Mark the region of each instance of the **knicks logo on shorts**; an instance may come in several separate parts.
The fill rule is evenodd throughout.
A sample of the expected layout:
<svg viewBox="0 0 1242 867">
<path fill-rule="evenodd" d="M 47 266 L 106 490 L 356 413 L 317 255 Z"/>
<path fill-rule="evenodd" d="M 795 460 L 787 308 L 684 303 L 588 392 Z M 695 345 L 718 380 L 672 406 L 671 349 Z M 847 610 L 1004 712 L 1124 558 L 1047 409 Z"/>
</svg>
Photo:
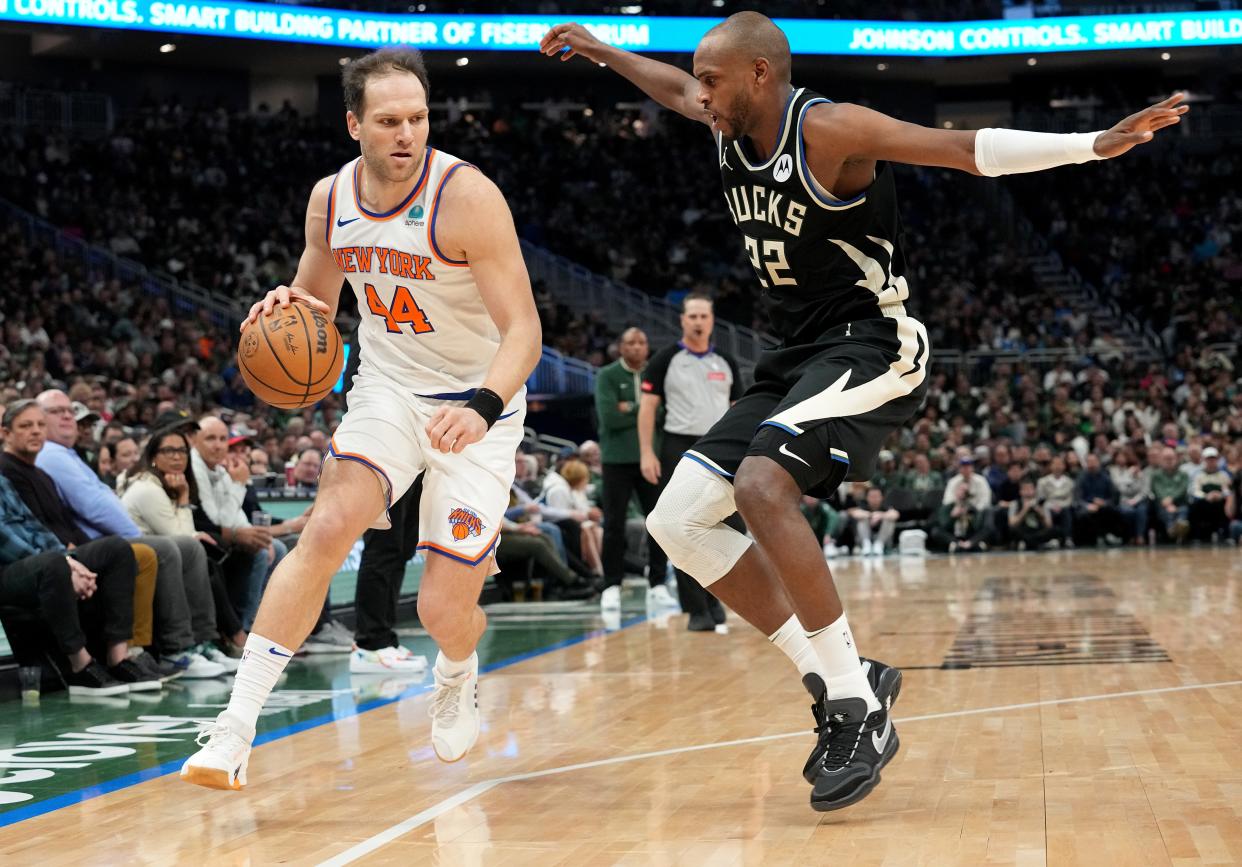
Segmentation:
<svg viewBox="0 0 1242 867">
<path fill-rule="evenodd" d="M 448 520 L 454 540 L 461 541 L 470 536 L 481 536 L 484 526 L 479 516 L 470 509 L 459 507 L 452 510 L 448 516 Z"/>
</svg>

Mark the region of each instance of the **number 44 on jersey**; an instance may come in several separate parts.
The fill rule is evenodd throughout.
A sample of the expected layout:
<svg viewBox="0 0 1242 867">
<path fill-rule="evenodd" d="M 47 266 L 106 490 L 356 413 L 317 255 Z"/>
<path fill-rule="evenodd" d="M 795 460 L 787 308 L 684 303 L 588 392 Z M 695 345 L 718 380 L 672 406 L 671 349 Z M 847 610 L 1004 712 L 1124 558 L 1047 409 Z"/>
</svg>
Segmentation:
<svg viewBox="0 0 1242 867">
<path fill-rule="evenodd" d="M 386 306 L 379 296 L 374 285 L 366 282 L 364 289 L 368 308 L 372 314 L 382 317 L 385 321 L 386 330 L 390 333 L 403 333 L 402 324 L 409 324 L 414 334 L 430 333 L 435 330 L 427 318 L 425 312 L 420 308 L 407 287 L 396 285 L 391 304 Z"/>
</svg>

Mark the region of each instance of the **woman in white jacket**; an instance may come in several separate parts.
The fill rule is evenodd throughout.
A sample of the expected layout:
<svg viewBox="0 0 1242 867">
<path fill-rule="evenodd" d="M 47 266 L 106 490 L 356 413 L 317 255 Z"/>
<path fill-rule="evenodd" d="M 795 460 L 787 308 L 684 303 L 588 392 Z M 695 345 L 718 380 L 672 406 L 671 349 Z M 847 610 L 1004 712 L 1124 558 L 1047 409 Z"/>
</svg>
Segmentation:
<svg viewBox="0 0 1242 867">
<path fill-rule="evenodd" d="M 571 459 L 564 462 L 557 471 L 548 473 L 545 478 L 541 497 L 546 505 L 553 508 L 567 511 L 570 518 L 580 526 L 581 558 L 596 575 L 602 575 L 602 527 L 599 522 L 601 515 L 598 508 L 590 504 L 586 492 L 589 481 L 589 470 L 581 460 Z"/>
<path fill-rule="evenodd" d="M 188 472 L 190 445 L 180 430 L 154 434 L 144 448 L 139 462 L 118 479 L 117 490 L 130 516 L 143 532 L 151 535 L 196 537 L 208 550 L 219 546 L 209 534 L 196 531 L 192 509 L 194 499 L 194 477 Z M 228 642 L 238 648 L 243 647 L 246 639 L 239 617 L 228 600 L 228 593 L 218 575 L 210 574 L 209 578 L 215 603 L 214 617 L 220 632 Z M 209 641 L 203 641 L 194 650 L 230 671 L 236 670 L 237 661 Z"/>
</svg>

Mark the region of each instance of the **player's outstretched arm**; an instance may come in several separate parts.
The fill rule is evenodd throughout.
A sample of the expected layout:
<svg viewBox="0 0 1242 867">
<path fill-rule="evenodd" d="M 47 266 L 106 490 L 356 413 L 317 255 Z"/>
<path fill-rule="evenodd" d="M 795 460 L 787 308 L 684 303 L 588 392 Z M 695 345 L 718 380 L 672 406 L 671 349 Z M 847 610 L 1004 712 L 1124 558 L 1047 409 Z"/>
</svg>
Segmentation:
<svg viewBox="0 0 1242 867">
<path fill-rule="evenodd" d="M 501 342 L 480 390 L 493 392 L 506 406 L 532 373 L 542 354 L 542 331 L 528 275 L 509 207 L 497 186 L 477 170 L 456 171 L 443 191 L 435 243 L 452 259 L 468 262 L 482 301 L 501 335 Z M 481 414 L 468 407 L 440 408 L 426 426 L 432 447 L 444 452 L 458 452 L 485 436 L 488 426 Z"/>
<path fill-rule="evenodd" d="M 328 176 L 317 182 L 313 189 L 308 203 L 305 221 L 306 246 L 302 255 L 296 275 L 289 285 L 281 285 L 268 292 L 264 298 L 253 305 L 241 326 L 242 330 L 261 315 L 269 313 L 277 306 L 287 306 L 294 300 L 303 301 L 334 319 L 344 278 L 328 248 L 326 223 L 329 197 L 333 176 Z"/>
<path fill-rule="evenodd" d="M 595 63 L 603 63 L 637 86 L 659 104 L 688 118 L 710 124 L 710 119 L 696 99 L 698 83 L 694 77 L 677 67 L 604 44 L 581 25 L 573 22 L 553 26 L 541 40 L 540 51 L 549 56 L 560 56 L 560 61 L 567 61 L 578 54 Z"/>
<path fill-rule="evenodd" d="M 1159 130 L 1178 123 L 1188 109 L 1180 92 L 1163 101 L 1127 117 L 1110 129 L 1091 133 L 1056 134 L 989 128 L 976 131 L 941 130 L 903 122 L 860 106 L 845 104 L 826 105 L 810 111 L 805 132 L 811 152 L 818 147 L 833 149 L 839 159 L 868 159 L 953 168 L 979 175 L 994 176 L 1043 170 L 1065 165 L 1121 156 L 1135 146 L 1150 141 Z"/>
</svg>

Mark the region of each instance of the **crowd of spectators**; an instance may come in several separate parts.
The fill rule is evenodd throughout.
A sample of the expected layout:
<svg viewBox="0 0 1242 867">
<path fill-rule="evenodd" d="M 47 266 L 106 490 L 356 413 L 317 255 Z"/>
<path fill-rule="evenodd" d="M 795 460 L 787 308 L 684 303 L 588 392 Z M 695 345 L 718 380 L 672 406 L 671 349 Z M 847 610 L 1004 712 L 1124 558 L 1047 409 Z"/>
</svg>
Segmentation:
<svg viewBox="0 0 1242 867">
<path fill-rule="evenodd" d="M 1192 154 L 1182 147 L 1168 146 L 1131 153 L 1123 159 L 1067 169 L 1054 197 L 1031 177 L 1014 184 L 1022 206 L 1056 249 L 1111 301 L 1116 303 L 1158 333 L 1167 353 L 1181 347 L 1237 343 L 1242 335 L 1242 253 L 1235 241 L 1242 236 L 1242 162 L 1231 149 Z"/>
<path fill-rule="evenodd" d="M 1141 362 L 1084 297 L 1062 298 L 1043 289 L 1019 239 L 985 207 L 963 207 L 985 182 L 926 170 L 904 171 L 901 184 L 910 279 L 936 349 L 1063 349 L 1063 361 L 940 364 L 919 417 L 892 438 L 871 484 L 844 488 L 827 503 L 807 502 L 807 514 L 831 555 L 846 547 L 866 555 L 889 551 L 904 528 L 922 529 L 931 548 L 955 552 L 1014 547 L 1230 541 L 1242 535 L 1238 501 L 1242 462 L 1242 387 L 1236 370 L 1242 266 L 1233 244 L 1242 216 L 1236 157 L 1164 151 L 1054 174 L 1057 196 L 1028 179 L 1013 183 L 1017 200 L 1071 265 L 1161 334 L 1161 354 Z M 87 654 L 72 628 L 58 636 L 72 675 L 102 659 L 86 680 L 224 671 L 243 641 L 266 576 L 296 540 L 297 520 L 275 530 L 256 527 L 237 493 L 279 488 L 313 492 L 320 463 L 344 406 L 338 394 L 305 411 L 277 412 L 254 401 L 233 364 L 234 325 L 202 310 L 189 314 L 8 222 L 0 225 L 10 265 L 0 280 L 0 406 L 24 408 L 17 423 L 42 415 L 52 461 L 44 471 L 30 430 L 5 435 L 16 492 L 0 503 L 23 532 L 8 556 L 45 557 L 107 537 L 130 544 L 129 578 L 110 577 L 97 649 Z M 286 110 L 245 115 L 157 106 L 123 122 L 103 144 L 8 131 L 0 162 L 5 194 L 67 232 L 229 297 L 248 299 L 288 277 L 301 248 L 303 198 L 317 174 L 352 156 L 336 132 Z M 732 243 L 711 159 L 666 159 L 704 149 L 702 131 L 646 111 L 500 112 L 446 114 L 433 141 L 472 158 L 506 190 L 522 235 L 610 276 L 664 295 L 706 288 L 721 318 L 761 326 L 749 264 Z M 507 582 L 524 575 L 552 597 L 581 598 L 599 589 L 598 448 L 548 464 L 546 454 L 520 455 L 500 553 Z M 599 364 L 615 357 L 619 324 L 573 315 L 541 286 L 535 287 L 548 343 Z M 154 585 L 181 588 L 146 603 L 172 630 L 150 635 L 150 622 L 116 622 L 116 592 L 140 596 Z M 73 565 L 47 573 L 79 596 L 100 586 Z M 73 498 L 96 484 L 108 508 L 94 515 Z M 634 514 L 630 560 L 641 572 L 641 516 Z M 202 420 L 198 432 L 168 426 L 181 412 Z M 119 649 L 118 629 L 150 654 Z M 152 568 L 177 578 L 154 583 Z M 48 474 L 56 497 L 32 466 Z"/>
<path fill-rule="evenodd" d="M 1242 472 L 1242 391 L 1229 358 L 1208 350 L 1195 357 L 1186 349 L 1171 364 L 1143 366 L 1123 362 L 1109 367 L 1057 364 L 1041 374 L 1023 365 L 997 364 L 987 386 L 974 386 L 965 375 L 934 374 L 927 404 L 916 421 L 893 436 L 870 483 L 843 486 L 829 504 L 807 502 L 808 513 L 831 555 L 843 546 L 865 555 L 884 551 L 899 527 L 923 529 L 930 548 L 951 552 L 987 549 L 988 545 L 1030 548 L 1102 544 L 1150 545 L 1168 542 L 1236 542 L 1242 535 Z"/>
<path fill-rule="evenodd" d="M 0 506 L 21 531 L 18 543 L 0 545 L 8 567 L 0 575 L 60 582 L 59 615 L 99 592 L 95 613 L 57 631 L 71 687 L 87 691 L 150 688 L 170 676 L 214 677 L 235 663 L 267 575 L 292 544 L 306 516 L 269 528 L 253 525 L 259 491 L 275 488 L 313 496 L 321 461 L 341 410 L 337 397 L 301 412 L 273 414 L 253 405 L 228 368 L 227 337 L 213 335 L 209 319 L 175 318 L 160 302 L 129 296 L 123 286 L 81 290 L 55 255 L 37 255 L 37 269 L 17 272 L 26 292 L 5 294 L 6 314 L 6 377 L 0 389 L 6 457 L 0 468 L 26 486 L 27 505 L 0 490 Z M 1140 363 L 1131 356 L 1096 363 L 1090 354 L 1045 367 L 1023 362 L 934 371 L 926 404 L 913 423 L 892 436 L 871 484 L 847 486 L 826 502 L 808 501 L 806 510 L 830 557 L 848 549 L 866 555 L 886 553 L 904 529 L 922 529 L 930 549 L 961 553 L 1005 546 L 1019 548 L 1236 542 L 1242 535 L 1242 392 L 1230 355 L 1206 347 L 1183 350 L 1167 362 Z M 513 597 L 580 599 L 596 595 L 601 584 L 599 447 L 587 442 L 574 455 L 516 454 L 516 478 L 498 552 L 501 588 Z M 133 549 L 121 577 L 105 575 L 85 547 L 100 538 Z M 635 511 L 627 519 L 627 571 L 642 572 L 643 517 Z M 347 652 L 351 644 L 326 610 L 313 648 Z M 117 620 L 117 598 L 145 594 L 148 617 Z M 93 575 L 47 568 L 71 546 L 84 548 L 79 560 Z M 29 494 L 36 469 L 49 474 L 41 493 Z M 175 599 L 153 598 L 152 586 L 175 589 Z M 142 581 L 143 559 L 162 579 Z M 47 431 L 36 435 L 27 428 L 33 419 Z M 187 424 L 191 404 L 198 424 Z"/>
<path fill-rule="evenodd" d="M 0 159 L 0 182 L 13 201 L 65 230 L 173 277 L 246 302 L 292 274 L 302 249 L 304 200 L 315 179 L 354 156 L 356 147 L 336 128 L 292 111 L 241 113 L 154 103 L 120 121 L 104 143 L 10 130 Z M 504 189 L 522 236 L 594 271 L 674 301 L 690 290 L 712 293 L 718 318 L 764 330 L 765 319 L 748 259 L 719 200 L 717 171 L 704 130 L 648 106 L 641 109 L 572 109 L 550 102 L 537 111 L 511 104 L 485 109 L 453 108 L 437 117 L 431 143 L 473 160 Z M 1058 296 L 1038 281 L 1028 261 L 1028 243 L 986 205 L 984 182 L 946 171 L 901 168 L 899 188 L 914 305 L 938 349 L 1084 348 L 1125 342 L 1093 317 L 1091 308 Z M 1083 200 L 1115 185 L 1077 183 L 1070 171 L 1040 177 L 1033 215 L 1049 210 L 1047 233 L 1088 257 L 1112 256 L 1104 268 L 1083 268 L 1111 286 L 1142 289 L 1133 311 L 1179 323 L 1169 339 L 1195 338 L 1190 304 L 1210 302 L 1210 317 L 1199 319 L 1216 339 L 1237 333 L 1237 316 L 1222 293 L 1192 294 L 1202 275 L 1185 267 L 1174 286 L 1164 286 L 1166 263 L 1149 261 L 1162 246 L 1145 242 L 1151 231 L 1169 239 L 1206 224 L 1204 242 L 1164 241 L 1174 266 L 1188 256 L 1220 279 L 1236 280 L 1237 262 L 1227 248 L 1239 211 L 1233 158 L 1181 155 L 1172 191 L 1194 186 L 1194 197 L 1164 190 L 1167 208 L 1160 221 L 1148 220 L 1150 199 L 1138 189 L 1161 189 L 1161 165 L 1131 159 L 1089 168 L 1148 178 L 1107 212 L 1117 223 L 1112 250 L 1089 240 L 1105 206 Z M 589 314 L 576 315 L 538 283 L 535 288 L 549 344 L 568 354 L 602 365 L 617 327 Z M 1234 175 L 1221 200 L 1204 201 Z M 1057 180 L 1058 196 L 1046 196 L 1046 179 Z M 1143 254 L 1144 270 L 1134 267 L 1131 252 Z"/>
<path fill-rule="evenodd" d="M 158 689 L 172 677 L 211 678 L 235 671 L 268 576 L 297 540 L 314 505 L 296 517 L 276 522 L 262 509 L 257 490 L 272 483 L 272 463 L 281 468 L 280 486 L 312 497 L 324 444 L 322 434 L 287 443 L 257 440 L 244 415 L 235 415 L 232 429 L 216 414 L 196 418 L 172 405 L 146 424 L 124 425 L 104 397 L 99 413 L 55 386 L 32 398 L 8 397 L 0 408 L 0 512 L 0 604 L 46 622 L 65 657 L 62 673 L 71 690 L 105 695 L 124 690 Z M 350 652 L 353 637 L 330 617 L 326 598 L 318 625 L 302 649 L 306 652 Z M 82 392 L 80 379 L 69 390 Z"/>
</svg>

